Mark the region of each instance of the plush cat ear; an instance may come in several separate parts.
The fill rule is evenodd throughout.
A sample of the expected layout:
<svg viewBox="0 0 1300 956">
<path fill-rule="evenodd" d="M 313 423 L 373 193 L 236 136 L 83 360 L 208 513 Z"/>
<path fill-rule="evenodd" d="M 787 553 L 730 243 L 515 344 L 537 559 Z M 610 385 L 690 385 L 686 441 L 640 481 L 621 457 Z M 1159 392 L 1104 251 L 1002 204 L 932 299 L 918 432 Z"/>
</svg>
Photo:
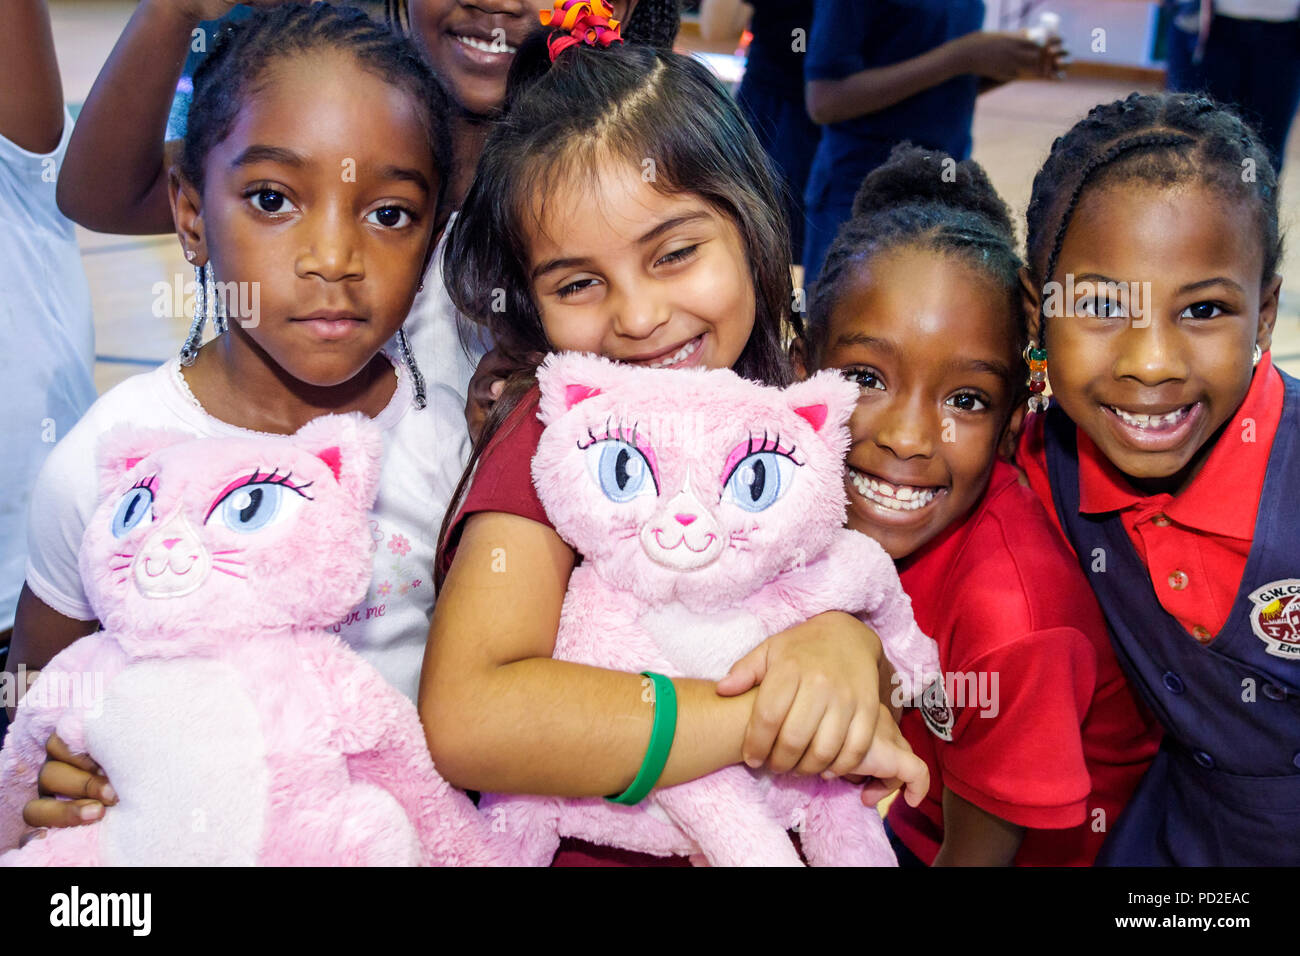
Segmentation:
<svg viewBox="0 0 1300 956">
<path fill-rule="evenodd" d="M 98 494 L 101 499 L 110 494 L 124 476 L 131 471 L 141 461 L 168 446 L 195 439 L 194 435 L 174 430 L 140 428 L 128 425 L 117 425 L 105 433 L 99 440 L 96 452 Z"/>
<path fill-rule="evenodd" d="M 823 370 L 806 380 L 790 386 L 784 390 L 783 397 L 792 410 L 806 420 L 823 439 L 832 442 L 851 417 L 858 398 L 858 387 L 834 370 Z"/>
<path fill-rule="evenodd" d="M 543 423 L 548 425 L 578 403 L 599 394 L 629 372 L 626 367 L 620 369 L 614 362 L 596 355 L 573 352 L 551 353 L 536 372 L 541 394 L 539 416 Z"/>
<path fill-rule="evenodd" d="M 367 510 L 372 506 L 377 493 L 383 454 L 383 437 L 377 426 L 361 412 L 322 416 L 307 423 L 292 437 L 295 445 L 314 455 L 326 465 L 345 492 L 357 506 Z"/>
</svg>

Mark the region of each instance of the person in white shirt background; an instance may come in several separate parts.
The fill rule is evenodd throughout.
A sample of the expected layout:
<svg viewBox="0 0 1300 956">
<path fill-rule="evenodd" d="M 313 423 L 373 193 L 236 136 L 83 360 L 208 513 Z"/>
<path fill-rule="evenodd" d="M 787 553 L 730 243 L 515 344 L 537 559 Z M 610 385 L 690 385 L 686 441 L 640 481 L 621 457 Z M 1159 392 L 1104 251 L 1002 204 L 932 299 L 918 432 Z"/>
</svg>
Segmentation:
<svg viewBox="0 0 1300 956">
<path fill-rule="evenodd" d="M 4 411 L 0 435 L 5 451 L 6 492 L 0 499 L 0 652 L 7 650 L 26 561 L 27 507 L 39 470 L 56 443 L 71 429 L 97 396 L 93 381 L 93 329 L 90 298 L 73 224 L 58 211 L 55 198 L 56 180 L 72 131 L 72 119 L 65 106 L 46 0 L 14 0 L 6 6 L 6 28 L 0 32 L 0 61 L 5 68 L 0 90 L 0 340 L 3 344 L 0 374 L 4 383 Z"/>
</svg>

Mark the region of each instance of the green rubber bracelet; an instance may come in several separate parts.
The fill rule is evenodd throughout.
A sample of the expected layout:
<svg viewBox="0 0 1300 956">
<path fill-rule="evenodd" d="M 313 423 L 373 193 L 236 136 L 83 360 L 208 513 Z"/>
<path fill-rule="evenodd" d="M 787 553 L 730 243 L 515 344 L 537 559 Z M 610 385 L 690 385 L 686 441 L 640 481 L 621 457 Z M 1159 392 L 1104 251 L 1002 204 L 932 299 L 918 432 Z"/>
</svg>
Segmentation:
<svg viewBox="0 0 1300 956">
<path fill-rule="evenodd" d="M 674 685 L 667 676 L 643 670 L 642 675 L 653 681 L 655 709 L 651 735 L 647 750 L 640 769 L 633 781 L 623 793 L 604 798 L 612 802 L 627 805 L 635 805 L 645 798 L 655 786 L 666 765 L 674 739 L 677 720 L 677 699 Z"/>
</svg>

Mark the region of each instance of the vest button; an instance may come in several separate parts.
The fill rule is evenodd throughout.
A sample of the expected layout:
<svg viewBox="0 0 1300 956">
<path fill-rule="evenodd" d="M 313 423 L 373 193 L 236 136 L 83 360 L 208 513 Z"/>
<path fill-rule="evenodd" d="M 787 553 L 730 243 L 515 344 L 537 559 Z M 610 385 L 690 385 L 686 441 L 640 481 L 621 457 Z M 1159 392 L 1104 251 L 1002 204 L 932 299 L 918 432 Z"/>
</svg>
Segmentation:
<svg viewBox="0 0 1300 956">
<path fill-rule="evenodd" d="M 1285 688 L 1269 683 L 1263 685 L 1262 690 L 1265 696 L 1272 700 L 1279 701 L 1284 700 L 1287 696 L 1287 692 Z"/>
<path fill-rule="evenodd" d="M 1206 644 L 1213 640 L 1213 636 L 1207 628 L 1198 625 L 1193 627 L 1192 634 L 1199 643 Z"/>
<path fill-rule="evenodd" d="M 1188 576 L 1184 571 L 1178 570 L 1174 570 L 1168 577 L 1168 582 L 1170 587 L 1175 590 L 1182 590 L 1186 588 L 1189 582 Z"/>
<path fill-rule="evenodd" d="M 1152 523 L 1157 527 L 1163 528 L 1169 525 L 1170 521 L 1164 513 L 1157 513 L 1152 519 Z"/>
<path fill-rule="evenodd" d="M 1204 769 L 1209 770 L 1214 768 L 1215 762 L 1211 755 L 1203 751 L 1198 751 L 1193 754 L 1193 759 L 1198 765 Z"/>
<path fill-rule="evenodd" d="M 1297 752 L 1293 758 L 1293 765 L 1300 769 L 1300 752 Z"/>
<path fill-rule="evenodd" d="M 1178 675 L 1171 671 L 1165 673 L 1162 679 L 1164 684 L 1168 690 L 1175 694 L 1182 694 L 1184 691 L 1184 684 Z"/>
</svg>

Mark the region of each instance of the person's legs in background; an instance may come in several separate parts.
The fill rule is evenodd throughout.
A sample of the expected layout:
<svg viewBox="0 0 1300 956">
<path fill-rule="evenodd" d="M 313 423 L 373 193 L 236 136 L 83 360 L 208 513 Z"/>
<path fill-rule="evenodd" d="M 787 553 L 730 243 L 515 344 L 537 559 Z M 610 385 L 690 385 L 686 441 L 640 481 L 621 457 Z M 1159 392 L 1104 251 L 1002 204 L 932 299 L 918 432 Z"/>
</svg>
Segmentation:
<svg viewBox="0 0 1300 956">
<path fill-rule="evenodd" d="M 1216 16 L 1212 24 L 1204 59 L 1204 90 L 1217 101 L 1236 106 L 1261 135 L 1280 171 L 1283 163 L 1288 132 L 1300 102 L 1300 25 L 1297 21 L 1267 22 Z"/>
</svg>

